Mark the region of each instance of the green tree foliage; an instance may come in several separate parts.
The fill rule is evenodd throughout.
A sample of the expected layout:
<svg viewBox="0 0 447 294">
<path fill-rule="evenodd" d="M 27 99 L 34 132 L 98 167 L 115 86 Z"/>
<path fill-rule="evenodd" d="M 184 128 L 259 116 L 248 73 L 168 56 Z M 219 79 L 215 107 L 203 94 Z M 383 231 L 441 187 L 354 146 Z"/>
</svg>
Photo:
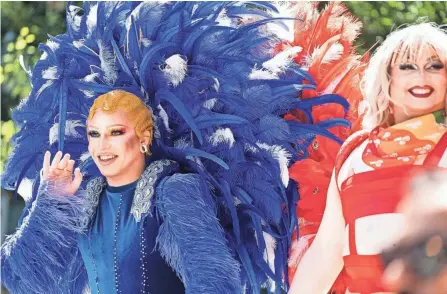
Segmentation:
<svg viewBox="0 0 447 294">
<path fill-rule="evenodd" d="M 402 25 L 415 23 L 419 21 L 428 21 L 440 24 L 447 24 L 447 2 L 443 1 L 423 1 L 419 2 L 413 1 L 382 1 L 378 2 L 362 1 L 354 1 L 350 2 L 344 2 L 350 11 L 363 23 L 363 32 L 357 44 L 363 52 L 367 50 L 377 42 L 381 42 L 391 32 L 395 30 Z"/>
<path fill-rule="evenodd" d="M 32 67 L 39 60 L 40 53 L 37 47 L 39 43 L 47 41 L 48 35 L 56 35 L 65 31 L 65 8 L 66 2 L 1 2 L 1 35 L 2 43 L 0 75 L 0 79 L 2 102 L 1 109 L 2 121 L 6 121 L 10 119 L 10 109 L 15 107 L 21 99 L 27 96 L 31 88 L 26 71 L 20 65 L 19 60 L 19 56 L 23 55 L 23 60 L 26 68 Z"/>
<path fill-rule="evenodd" d="M 2 142 L 6 142 L 3 144 L 1 144 L 0 153 L 0 173 L 3 172 L 3 167 L 8 155 L 12 148 L 11 144 L 7 144 L 16 131 L 17 131 L 15 126 L 12 120 L 11 120 L 4 122 L 3 120 L 1 123 L 1 138 Z"/>
<path fill-rule="evenodd" d="M 21 99 L 27 96 L 31 89 L 27 74 L 20 64 L 20 56 L 23 56 L 23 63 L 27 69 L 31 68 L 36 63 L 40 56 L 38 48 L 38 44 L 47 40 L 48 34 L 53 35 L 59 34 L 65 30 L 65 8 L 66 2 L 1 2 L 1 56 L 0 75 L 1 97 L 1 143 L 0 172 L 2 172 L 4 163 L 8 154 L 12 148 L 8 143 L 11 137 L 17 130 L 10 118 L 10 110 L 18 105 Z"/>
</svg>

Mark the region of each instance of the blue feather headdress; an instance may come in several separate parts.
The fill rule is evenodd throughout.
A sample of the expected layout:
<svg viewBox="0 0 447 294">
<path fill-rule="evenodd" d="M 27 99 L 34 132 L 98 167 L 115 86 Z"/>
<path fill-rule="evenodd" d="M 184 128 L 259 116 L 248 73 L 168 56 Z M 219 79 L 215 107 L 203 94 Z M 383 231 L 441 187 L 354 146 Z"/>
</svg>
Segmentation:
<svg viewBox="0 0 447 294">
<path fill-rule="evenodd" d="M 39 45 L 42 55 L 31 73 L 32 92 L 13 112 L 13 120 L 22 129 L 11 139 L 14 147 L 5 168 L 2 184 L 5 189 L 16 189 L 24 178 L 37 180 L 45 151 L 70 153 L 82 170 L 85 181 L 98 173 L 87 151 L 86 118 L 95 98 L 104 93 L 118 89 L 134 93 L 152 110 L 155 124 L 151 160 L 167 158 L 178 162 L 183 172 L 196 173 L 204 177 L 211 185 L 221 224 L 225 231 L 227 242 L 242 267 L 242 284 L 246 286 L 247 292 L 260 293 L 260 285 L 266 285 L 268 289 L 279 293 L 281 287 L 287 289 L 287 259 L 291 235 L 297 224 L 295 208 L 298 196 L 294 181 L 289 181 L 287 169 L 290 163 L 305 156 L 307 145 L 316 134 L 334 137 L 327 129 L 332 123 L 315 125 L 286 120 L 282 117 L 294 109 L 301 109 L 307 114 L 313 105 L 297 99 L 303 89 L 315 88 L 312 78 L 292 61 L 299 49 L 292 48 L 274 56 L 274 49 L 279 40 L 264 27 L 265 23 L 281 21 L 270 17 L 276 8 L 267 2 L 182 2 L 176 3 L 140 2 L 85 2 L 82 8 L 67 4 L 67 33 L 49 38 L 48 43 Z M 247 20 L 244 16 L 256 16 L 256 21 Z M 313 104 L 325 101 L 315 99 Z"/>
</svg>

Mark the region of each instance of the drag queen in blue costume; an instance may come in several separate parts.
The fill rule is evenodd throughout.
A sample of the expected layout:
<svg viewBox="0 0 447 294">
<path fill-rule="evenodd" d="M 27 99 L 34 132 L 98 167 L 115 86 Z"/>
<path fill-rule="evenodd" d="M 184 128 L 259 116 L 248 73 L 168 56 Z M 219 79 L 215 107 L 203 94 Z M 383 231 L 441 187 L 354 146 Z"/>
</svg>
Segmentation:
<svg viewBox="0 0 447 294">
<path fill-rule="evenodd" d="M 7 163 L 2 180 L 3 188 L 17 190 L 23 181 L 33 181 L 32 193 L 15 234 L 8 237 L 1 249 L 2 283 L 13 293 L 190 293 L 259 293 L 262 286 L 275 293 L 287 290 L 287 257 L 292 233 L 296 226 L 295 204 L 298 198 L 295 183 L 288 178 L 287 168 L 290 162 L 306 156 L 306 148 L 315 134 L 333 136 L 325 129 L 344 122 L 340 120 L 314 125 L 284 120 L 283 115 L 297 108 L 308 114 L 313 105 L 327 101 L 344 103 L 343 99 L 332 95 L 304 102 L 296 98 L 302 89 L 315 87 L 312 78 L 291 61 L 300 49 L 292 47 L 274 56 L 273 51 L 279 40 L 264 25 L 274 21 L 275 7 L 266 2 L 226 3 L 86 2 L 82 8 L 67 4 L 67 33 L 51 38 L 39 47 L 43 54 L 32 71 L 27 69 L 33 87 L 31 93 L 13 112 L 13 119 L 21 129 L 13 138 L 14 149 Z"/>
</svg>

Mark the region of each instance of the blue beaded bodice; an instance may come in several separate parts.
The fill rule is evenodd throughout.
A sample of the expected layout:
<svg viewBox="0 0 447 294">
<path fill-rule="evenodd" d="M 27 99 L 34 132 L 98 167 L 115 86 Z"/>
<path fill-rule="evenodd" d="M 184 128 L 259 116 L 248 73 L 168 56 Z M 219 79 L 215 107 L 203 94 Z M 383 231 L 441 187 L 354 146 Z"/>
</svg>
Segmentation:
<svg viewBox="0 0 447 294">
<path fill-rule="evenodd" d="M 92 294 L 103 293 L 184 293 L 184 288 L 182 283 L 171 268 L 166 263 L 155 248 L 155 242 L 158 231 L 159 225 L 156 219 L 149 214 L 139 222 L 131 212 L 134 195 L 136 190 L 137 182 L 120 187 L 106 187 L 100 194 L 96 211 L 91 220 L 87 232 L 78 236 L 78 246 L 82 255 L 89 278 L 89 285 Z"/>
</svg>

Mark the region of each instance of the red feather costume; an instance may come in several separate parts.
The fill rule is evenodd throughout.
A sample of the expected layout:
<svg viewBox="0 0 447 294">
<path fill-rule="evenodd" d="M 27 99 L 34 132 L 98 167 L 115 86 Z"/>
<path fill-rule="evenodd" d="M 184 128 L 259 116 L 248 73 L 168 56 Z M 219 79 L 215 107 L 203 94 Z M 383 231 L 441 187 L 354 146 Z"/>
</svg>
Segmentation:
<svg viewBox="0 0 447 294">
<path fill-rule="evenodd" d="M 304 90 L 301 99 L 309 99 L 324 94 L 337 94 L 347 99 L 350 104 L 350 108 L 347 118 L 342 106 L 330 103 L 312 108 L 312 114 L 315 124 L 330 118 L 346 118 L 352 123 L 351 129 L 340 127 L 333 127 L 330 131 L 344 141 L 349 135 L 360 128 L 361 119 L 358 110 L 362 96 L 360 90 L 360 81 L 366 65 L 367 57 L 358 55 L 353 44 L 358 36 L 362 26 L 360 22 L 348 12 L 343 4 L 332 2 L 320 13 L 317 8 L 318 2 L 301 2 L 289 4 L 291 9 L 296 9 L 295 17 L 303 20 L 295 22 L 294 31 L 294 41 L 282 44 L 280 51 L 284 50 L 293 46 L 299 46 L 303 49 L 293 60 L 302 67 L 306 68 L 314 79 L 317 86 L 316 90 Z M 309 148 L 309 157 L 292 165 L 289 169 L 289 176 L 299 182 L 299 190 L 300 198 L 297 208 L 297 212 L 299 223 L 299 239 L 295 234 L 289 261 L 289 279 L 291 283 L 300 259 L 311 244 L 317 232 L 322 219 L 326 201 L 326 196 L 335 161 L 340 145 L 330 139 L 318 135 Z M 337 293 L 345 293 L 347 286 L 347 276 L 343 270 L 330 291 Z M 288 115 L 288 119 L 305 120 L 304 116 L 298 113 Z"/>
</svg>

